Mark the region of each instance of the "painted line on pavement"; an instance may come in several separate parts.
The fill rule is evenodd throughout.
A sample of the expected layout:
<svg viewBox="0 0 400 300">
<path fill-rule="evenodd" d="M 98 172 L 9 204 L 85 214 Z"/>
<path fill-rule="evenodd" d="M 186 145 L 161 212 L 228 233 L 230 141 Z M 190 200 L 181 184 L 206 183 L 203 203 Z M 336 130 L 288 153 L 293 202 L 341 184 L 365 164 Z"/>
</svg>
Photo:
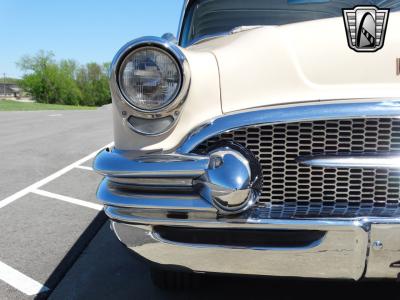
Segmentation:
<svg viewBox="0 0 400 300">
<path fill-rule="evenodd" d="M 79 160 L 56 172 L 49 176 L 29 186 L 8 197 L 0 201 L 0 209 L 13 202 L 39 188 L 61 176 L 78 166 L 95 157 L 99 151 L 107 147 L 112 147 L 113 143 L 107 145 Z"/>
<path fill-rule="evenodd" d="M 103 205 L 98 204 L 70 197 L 53 193 L 39 189 L 37 190 L 32 191 L 32 193 L 46 197 L 63 201 L 82 206 L 100 211 L 103 209 Z"/>
<path fill-rule="evenodd" d="M 0 261 L 0 279 L 16 289 L 29 296 L 36 295 L 43 292 L 49 291 L 50 289 L 40 283 L 29 277 Z"/>
<path fill-rule="evenodd" d="M 76 167 L 76 168 L 90 171 L 94 171 L 92 167 L 85 166 L 81 165 L 77 166 Z"/>
</svg>

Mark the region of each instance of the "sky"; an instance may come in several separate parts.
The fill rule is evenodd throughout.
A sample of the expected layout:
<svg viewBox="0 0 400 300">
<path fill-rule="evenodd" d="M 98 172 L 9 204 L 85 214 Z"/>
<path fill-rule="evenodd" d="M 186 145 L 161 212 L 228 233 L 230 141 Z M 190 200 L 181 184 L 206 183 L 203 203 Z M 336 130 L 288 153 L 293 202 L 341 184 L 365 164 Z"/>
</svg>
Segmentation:
<svg viewBox="0 0 400 300">
<path fill-rule="evenodd" d="M 117 51 L 127 42 L 138 37 L 151 35 L 160 37 L 163 33 L 170 32 L 176 34 L 178 26 L 183 0 L 0 0 L 0 76 L 4 73 L 10 77 L 20 77 L 24 74 L 18 69 L 15 63 L 24 55 L 34 55 L 40 50 L 53 51 L 58 59 L 73 59 L 82 64 L 90 62 L 110 62 Z"/>
</svg>

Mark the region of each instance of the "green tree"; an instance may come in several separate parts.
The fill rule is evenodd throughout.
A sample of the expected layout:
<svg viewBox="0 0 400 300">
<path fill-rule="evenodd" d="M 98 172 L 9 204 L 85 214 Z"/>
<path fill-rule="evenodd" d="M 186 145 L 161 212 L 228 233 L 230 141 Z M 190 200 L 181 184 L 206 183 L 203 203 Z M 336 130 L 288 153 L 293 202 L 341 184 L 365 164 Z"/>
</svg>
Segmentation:
<svg viewBox="0 0 400 300">
<path fill-rule="evenodd" d="M 100 106 L 111 102 L 111 98 L 108 83 L 107 72 L 110 64 L 100 65 L 96 63 L 90 63 L 81 67 L 75 60 L 63 60 L 56 62 L 54 58 L 54 53 L 41 50 L 35 56 L 24 56 L 17 64 L 21 70 L 26 72 L 20 83 L 22 88 L 26 91 L 31 94 L 36 101 L 44 103 L 56 103 L 72 105 L 81 105 Z"/>
<path fill-rule="evenodd" d="M 36 101 L 46 103 L 56 103 L 58 94 L 56 94 L 57 66 L 54 57 L 54 53 L 41 50 L 34 56 L 24 56 L 17 64 L 20 69 L 28 73 L 29 74 L 24 75 L 20 83 L 23 88 L 34 97 Z"/>
<path fill-rule="evenodd" d="M 80 68 L 77 74 L 77 82 L 80 89 L 82 93 L 82 105 L 93 105 L 100 106 L 111 102 L 111 97 L 108 84 L 107 72 L 107 68 L 108 64 L 102 66 L 96 63 L 89 63 Z"/>
<path fill-rule="evenodd" d="M 59 99 L 62 104 L 73 105 L 80 105 L 82 98 L 82 93 L 79 88 L 76 81 L 76 74 L 78 66 L 78 62 L 71 60 L 61 60 L 58 66 L 58 79 L 57 79 L 59 90 Z"/>
</svg>

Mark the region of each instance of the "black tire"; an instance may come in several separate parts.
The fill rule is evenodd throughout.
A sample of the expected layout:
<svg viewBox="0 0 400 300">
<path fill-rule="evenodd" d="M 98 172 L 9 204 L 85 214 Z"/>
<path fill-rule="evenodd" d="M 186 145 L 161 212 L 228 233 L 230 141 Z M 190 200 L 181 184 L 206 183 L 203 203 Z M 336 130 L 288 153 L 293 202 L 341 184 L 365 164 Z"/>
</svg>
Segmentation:
<svg viewBox="0 0 400 300">
<path fill-rule="evenodd" d="M 151 267 L 150 272 L 151 278 L 154 285 L 161 289 L 166 290 L 181 290 L 194 289 L 198 287 L 200 278 L 197 274 L 181 271 L 170 270 L 166 270 L 156 267 Z"/>
</svg>

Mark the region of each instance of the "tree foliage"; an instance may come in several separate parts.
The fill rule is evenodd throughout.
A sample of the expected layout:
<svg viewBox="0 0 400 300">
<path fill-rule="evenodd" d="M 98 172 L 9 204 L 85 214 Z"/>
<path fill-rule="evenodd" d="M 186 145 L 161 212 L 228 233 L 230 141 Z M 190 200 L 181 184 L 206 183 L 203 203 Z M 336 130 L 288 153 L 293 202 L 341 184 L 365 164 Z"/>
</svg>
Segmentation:
<svg viewBox="0 0 400 300">
<path fill-rule="evenodd" d="M 107 72 L 109 64 L 100 65 L 96 63 L 89 63 L 85 65 L 79 65 L 75 60 L 66 60 L 56 61 L 53 52 L 39 51 L 35 56 L 24 56 L 17 64 L 20 69 L 26 73 L 20 82 L 21 87 L 30 94 L 38 102 L 56 104 L 100 106 L 112 102 L 108 85 Z"/>
</svg>

